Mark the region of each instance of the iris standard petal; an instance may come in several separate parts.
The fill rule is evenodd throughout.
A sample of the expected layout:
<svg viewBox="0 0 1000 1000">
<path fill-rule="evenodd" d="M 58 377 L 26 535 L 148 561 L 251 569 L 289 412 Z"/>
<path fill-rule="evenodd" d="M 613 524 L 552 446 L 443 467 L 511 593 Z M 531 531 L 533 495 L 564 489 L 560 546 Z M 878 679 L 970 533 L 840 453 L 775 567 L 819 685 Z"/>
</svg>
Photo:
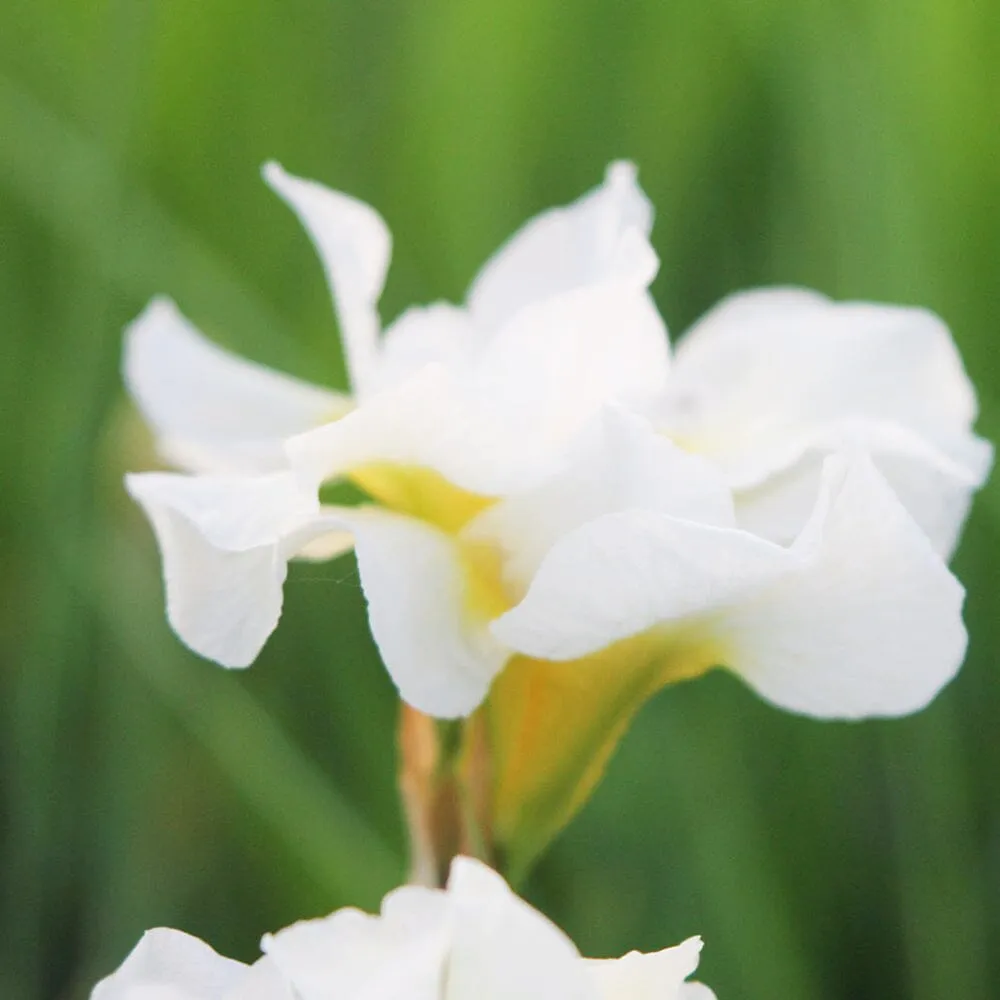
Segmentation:
<svg viewBox="0 0 1000 1000">
<path fill-rule="evenodd" d="M 272 471 L 285 463 L 282 440 L 348 412 L 352 404 L 348 397 L 310 384 L 243 359 L 216 346 L 196 330 L 168 298 L 156 298 L 126 330 L 123 363 L 125 385 L 157 436 L 159 449 L 171 462 L 193 471 L 217 473 L 248 473 Z"/>
<path fill-rule="evenodd" d="M 385 222 L 375 210 L 363 202 L 318 183 L 293 176 L 272 161 L 262 168 L 265 181 L 294 211 L 310 236 L 321 259 L 339 321 L 352 386 L 359 396 L 368 390 L 376 366 L 380 323 L 377 306 L 384 284 L 391 253 L 391 236 Z"/>
</svg>

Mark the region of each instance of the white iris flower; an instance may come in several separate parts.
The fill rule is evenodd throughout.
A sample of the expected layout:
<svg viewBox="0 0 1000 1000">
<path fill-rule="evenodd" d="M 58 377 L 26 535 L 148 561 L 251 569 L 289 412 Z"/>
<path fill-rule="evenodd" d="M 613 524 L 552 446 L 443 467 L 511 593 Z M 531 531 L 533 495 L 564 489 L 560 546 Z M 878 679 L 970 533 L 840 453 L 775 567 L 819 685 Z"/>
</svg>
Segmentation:
<svg viewBox="0 0 1000 1000">
<path fill-rule="evenodd" d="M 629 163 L 610 166 L 604 184 L 567 208 L 551 210 L 530 221 L 486 264 L 473 283 L 464 308 L 441 303 L 407 311 L 379 337 L 377 307 L 391 248 L 386 225 L 370 207 L 269 165 L 265 177 L 301 217 L 323 260 L 343 333 L 354 399 L 323 390 L 234 357 L 209 343 L 165 300 L 156 300 L 126 333 L 125 375 L 128 388 L 157 434 L 163 455 L 197 475 L 154 473 L 129 476 L 128 488 L 149 514 L 162 550 L 170 623 L 189 646 L 225 666 L 250 664 L 279 620 L 287 561 L 294 556 L 325 559 L 355 545 L 377 639 L 405 696 L 436 714 L 461 714 L 475 707 L 507 654 L 487 633 L 452 620 L 468 580 L 453 542 L 456 531 L 497 497 L 536 483 L 551 471 L 568 442 L 610 401 L 648 398 L 662 389 L 668 350 L 665 330 L 647 290 L 658 264 L 647 238 L 653 214 Z M 316 495 L 321 482 L 347 478 L 364 488 L 381 506 L 322 509 Z M 441 662 L 445 677 L 422 679 L 423 663 L 404 663 L 408 656 Z M 490 599 L 472 618 L 504 610 Z"/>
<path fill-rule="evenodd" d="M 407 311 L 380 336 L 376 308 L 390 252 L 386 226 L 370 207 L 270 166 L 266 178 L 299 215 L 321 254 L 340 319 L 354 392 L 353 400 L 240 361 L 205 342 L 167 302 L 155 302 L 128 332 L 126 381 L 169 456 L 198 475 L 155 473 L 129 477 L 129 489 L 149 513 L 162 548 L 170 623 L 192 649 L 229 667 L 250 664 L 278 622 L 288 559 L 329 557 L 354 545 L 375 639 L 404 700 L 433 716 L 460 716 L 476 709 L 505 665 L 512 677 L 502 698 L 537 664 L 579 667 L 577 688 L 617 677 L 622 707 L 667 682 L 725 664 L 778 706 L 826 718 L 901 714 L 924 706 L 960 666 L 965 650 L 961 587 L 945 566 L 972 496 L 990 468 L 991 449 L 971 433 L 976 401 L 944 324 L 924 310 L 831 302 L 811 292 L 786 290 L 752 292 L 727 300 L 692 329 L 670 361 L 664 329 L 646 290 L 658 266 L 648 240 L 652 212 L 629 165 L 614 164 L 600 187 L 569 207 L 544 213 L 520 230 L 480 272 L 463 308 L 442 304 Z M 354 508 L 320 506 L 318 488 L 341 478 L 359 484 L 375 502 Z"/>
<path fill-rule="evenodd" d="M 119 970 L 95 987 L 91 1000 L 235 1000 L 437 1000 L 714 1000 L 708 987 L 686 981 L 697 967 L 702 942 L 696 937 L 652 955 L 633 952 L 617 960 L 586 960 L 559 929 L 511 891 L 501 877 L 480 863 L 461 857 L 454 861 L 446 890 L 406 886 L 387 895 L 378 917 L 348 907 L 322 919 L 302 922 L 263 939 L 266 956 L 250 968 L 221 957 L 201 942 L 174 930 L 149 931 Z"/>
</svg>

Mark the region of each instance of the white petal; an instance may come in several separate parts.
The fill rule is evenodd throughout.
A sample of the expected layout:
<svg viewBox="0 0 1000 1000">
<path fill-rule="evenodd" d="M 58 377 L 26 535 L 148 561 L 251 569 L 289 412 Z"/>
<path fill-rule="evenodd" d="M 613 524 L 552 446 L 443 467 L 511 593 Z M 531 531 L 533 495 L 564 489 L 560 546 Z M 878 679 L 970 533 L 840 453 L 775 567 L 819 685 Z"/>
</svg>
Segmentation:
<svg viewBox="0 0 1000 1000">
<path fill-rule="evenodd" d="M 630 509 L 600 517 L 565 535 L 554 545 L 542 563 L 523 601 L 492 624 L 493 634 L 510 648 L 534 657 L 561 661 L 575 659 L 657 626 L 682 623 L 738 599 L 755 588 L 787 572 L 793 558 L 786 550 L 742 531 L 699 524 L 654 511 Z"/>
<path fill-rule="evenodd" d="M 694 985 L 683 982 L 697 969 L 702 943 L 701 938 L 693 937 L 674 947 L 647 954 L 634 951 L 616 960 L 587 960 L 588 969 L 598 984 L 602 1000 L 680 1000 L 691 995 L 685 989 Z"/>
<path fill-rule="evenodd" d="M 281 166 L 273 162 L 265 165 L 263 172 L 266 181 L 292 208 L 309 234 L 321 259 L 337 312 L 352 384 L 359 395 L 365 392 L 373 375 L 378 345 L 379 322 L 377 304 L 383 288 L 391 252 L 391 237 L 385 222 L 374 209 L 360 201 L 315 182 L 298 178 L 285 172 Z"/>
<path fill-rule="evenodd" d="M 663 385 L 667 368 L 666 336 L 660 319 L 645 296 L 612 284 L 568 294 L 525 309 L 464 366 L 429 364 L 404 382 L 374 396 L 348 416 L 288 442 L 290 461 L 309 484 L 335 477 L 366 463 L 383 461 L 429 467 L 463 489 L 486 495 L 502 495 L 533 484 L 550 475 L 568 444 L 607 403 L 646 395 Z"/>
<path fill-rule="evenodd" d="M 719 632 L 731 652 L 732 666 L 763 696 L 786 709 L 820 717 L 896 716 L 922 709 L 957 672 L 965 655 L 966 635 L 960 614 L 965 593 L 869 460 L 857 455 L 846 468 L 838 458 L 827 460 L 823 502 L 793 549 L 801 561 L 795 571 L 719 616 Z"/>
<path fill-rule="evenodd" d="M 526 305 L 593 283 L 611 279 L 627 279 L 645 288 L 656 273 L 657 260 L 647 240 L 652 224 L 652 208 L 637 184 L 635 167 L 631 163 L 619 162 L 609 165 L 604 183 L 569 206 L 548 210 L 527 223 L 486 263 L 471 287 L 467 301 L 476 321 L 487 329 L 501 326 Z"/>
<path fill-rule="evenodd" d="M 359 574 L 368 605 L 371 629 L 384 662 L 403 699 L 421 711 L 441 718 L 466 715 L 478 706 L 509 654 L 490 634 L 486 620 L 477 613 L 470 600 L 467 571 L 455 538 L 417 519 L 367 507 L 341 510 L 342 521 L 354 532 Z"/>
<path fill-rule="evenodd" d="M 466 536 L 496 543 L 504 553 L 504 577 L 515 591 L 523 593 L 551 546 L 563 535 L 602 515 L 635 508 L 658 511 L 685 519 L 718 526 L 733 526 L 734 518 L 731 494 L 715 467 L 702 458 L 684 453 L 661 434 L 656 433 L 646 420 L 617 407 L 609 407 L 582 441 L 579 454 L 566 470 L 556 473 L 537 488 L 507 498 L 490 507 L 466 528 Z"/>
<path fill-rule="evenodd" d="M 834 303 L 813 292 L 781 289 L 745 293 L 728 299 L 702 319 L 682 340 L 659 419 L 665 430 L 686 445 L 719 461 L 735 489 L 750 490 L 795 465 L 810 449 L 828 451 L 837 447 L 845 425 L 893 426 L 907 431 L 963 469 L 968 481 L 980 483 L 984 474 L 983 448 L 969 432 L 977 410 L 975 396 L 945 323 L 926 310 L 860 303 Z M 926 504 L 918 493 L 901 497 L 918 518 Z M 952 523 L 933 530 L 938 539 L 953 537 L 958 527 Z M 789 521 L 778 526 L 784 538 L 793 535 L 801 525 Z M 881 452 L 894 452 L 883 436 Z M 945 500 L 942 505 L 953 511 L 957 505 Z M 935 488 L 928 481 L 924 494 Z M 931 508 L 942 506 L 932 497 Z"/>
<path fill-rule="evenodd" d="M 610 402 L 629 402 L 656 392 L 665 385 L 669 363 L 666 328 L 648 296 L 621 283 L 606 283 L 578 289 L 528 306 L 491 338 L 468 379 L 467 395 L 483 415 L 501 421 L 526 450 L 548 452 L 561 447 Z"/>
<path fill-rule="evenodd" d="M 298 490 L 290 473 L 250 478 L 220 477 L 191 477 L 161 472 L 127 476 L 127 489 L 142 506 L 154 527 L 162 557 L 168 620 L 180 638 L 196 652 L 226 667 L 244 667 L 253 661 L 279 620 L 288 559 L 307 543 L 329 531 L 343 530 L 343 524 L 320 513 L 316 500 Z"/>
<path fill-rule="evenodd" d="M 281 974 L 277 967 L 267 956 L 259 959 L 247 972 L 242 982 L 231 992 L 225 996 L 225 1000 L 300 1000 L 295 994 L 291 985 Z"/>
<path fill-rule="evenodd" d="M 262 948 L 295 988 L 301 1000 L 440 1000 L 447 952 L 450 941 L 450 924 L 447 898 L 441 891 L 405 886 L 389 894 L 384 900 L 381 915 L 376 917 L 348 907 L 320 920 L 304 921 L 263 939 Z"/>
<path fill-rule="evenodd" d="M 346 412 L 352 404 L 348 398 L 245 360 L 214 345 L 195 329 L 170 300 L 158 298 L 126 329 L 123 364 L 126 386 L 159 439 L 160 450 L 172 461 L 192 470 L 229 473 L 268 471 L 284 465 L 282 439 L 315 427 Z"/>
<path fill-rule="evenodd" d="M 947 560 L 954 549 L 974 493 L 983 485 L 992 463 L 992 446 L 971 434 L 946 451 L 933 446 L 910 429 L 898 424 L 871 420 L 844 420 L 816 430 L 794 462 L 756 486 L 739 492 L 737 499 L 739 524 L 783 545 L 793 540 L 804 525 L 816 501 L 824 455 L 839 450 L 863 450 L 868 452 L 907 510 L 928 537 L 936 551 Z M 948 451 L 961 457 L 951 458 Z"/>
<path fill-rule="evenodd" d="M 678 994 L 679 1000 L 716 1000 L 716 995 L 710 988 L 699 982 L 691 982 L 683 984 Z"/>
<path fill-rule="evenodd" d="M 563 537 L 546 556 L 523 602 L 492 624 L 497 638 L 515 650 L 546 659 L 570 660 L 655 627 L 693 628 L 727 664 L 768 699 L 787 709 L 822 717 L 853 717 L 902 714 L 920 709 L 958 671 L 967 641 L 961 619 L 962 589 L 867 457 L 857 456 L 847 465 L 839 458 L 829 459 L 819 502 L 812 519 L 790 551 L 739 530 L 706 527 L 649 511 L 629 511 L 602 517 Z"/>
<path fill-rule="evenodd" d="M 454 937 L 444 1000 L 598 1000 L 598 994 L 574 945 L 564 934 L 541 914 L 511 892 L 501 877 L 483 865 L 468 858 L 458 858 L 453 862 L 448 888 L 453 909 Z"/>
<path fill-rule="evenodd" d="M 481 333 L 473 324 L 466 310 L 444 302 L 438 302 L 428 306 L 412 307 L 401 314 L 385 331 L 374 384 L 377 388 L 382 389 L 403 381 L 431 362 L 454 367 L 467 365 L 471 354 L 481 341 Z"/>
<path fill-rule="evenodd" d="M 246 980 L 248 966 L 221 956 L 199 939 L 172 929 L 159 928 L 147 931 L 119 969 L 96 985 L 91 995 L 92 1000 L 143 1000 L 154 997 L 158 1000 L 224 1000 Z M 273 1000 L 284 1000 L 278 992 Z"/>
</svg>

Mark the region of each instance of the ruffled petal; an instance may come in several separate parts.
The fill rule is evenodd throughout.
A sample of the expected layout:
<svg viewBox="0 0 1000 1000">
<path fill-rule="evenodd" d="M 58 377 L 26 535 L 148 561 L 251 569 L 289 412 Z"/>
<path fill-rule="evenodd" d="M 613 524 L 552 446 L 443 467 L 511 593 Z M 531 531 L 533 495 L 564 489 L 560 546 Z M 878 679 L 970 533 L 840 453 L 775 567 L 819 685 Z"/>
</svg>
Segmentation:
<svg viewBox="0 0 1000 1000">
<path fill-rule="evenodd" d="M 814 431 L 796 460 L 756 486 L 738 492 L 736 513 L 741 526 L 781 544 L 788 544 L 797 536 L 815 505 L 825 455 L 841 450 L 861 450 L 866 451 L 937 552 L 947 561 L 953 553 L 975 492 L 984 484 L 992 465 L 993 453 L 992 445 L 970 434 L 947 449 L 937 448 L 908 428 L 898 424 L 871 420 L 845 420 Z"/>
<path fill-rule="evenodd" d="M 820 505 L 791 552 L 798 560 L 793 572 L 720 614 L 714 627 L 728 653 L 728 663 L 763 697 L 788 710 L 819 717 L 844 718 L 904 715 L 924 707 L 956 673 L 964 659 L 967 637 L 961 615 L 964 591 L 868 458 L 858 455 L 848 465 L 837 458 L 827 459 Z"/>
<path fill-rule="evenodd" d="M 376 367 L 380 324 L 376 307 L 384 285 L 391 252 L 391 236 L 383 219 L 373 208 L 358 200 L 317 183 L 290 175 L 278 163 L 270 162 L 263 167 L 265 181 L 294 211 L 309 234 L 321 259 L 338 317 L 352 384 L 359 396 L 367 391 Z"/>
<path fill-rule="evenodd" d="M 165 473 L 129 475 L 125 482 L 130 493 L 143 507 L 153 526 L 161 552 L 169 623 L 181 639 L 194 651 L 226 667 L 242 668 L 252 663 L 280 618 L 287 561 L 302 547 L 329 532 L 343 531 L 343 523 L 320 512 L 317 501 L 299 490 L 291 474 L 279 473 L 261 477 L 194 477 Z"/>
<path fill-rule="evenodd" d="M 496 544 L 502 552 L 505 581 L 515 592 L 523 593 L 549 550 L 562 536 L 596 518 L 619 511 L 638 508 L 657 511 L 704 524 L 732 527 L 735 523 L 731 493 L 715 467 L 706 460 L 684 452 L 653 428 L 645 419 L 618 407 L 608 407 L 581 441 L 578 452 L 565 470 L 558 472 L 535 488 L 495 503 L 469 525 L 464 535 Z"/>
<path fill-rule="evenodd" d="M 748 503 L 768 501 L 768 518 L 757 522 L 773 540 L 786 542 L 797 534 L 815 498 L 805 486 L 823 456 L 865 437 L 881 471 L 901 489 L 900 498 L 946 555 L 952 548 L 971 494 L 984 480 L 991 463 L 990 447 L 970 433 L 976 413 L 976 398 L 945 323 L 927 310 L 861 303 L 834 303 L 816 293 L 793 289 L 767 289 L 732 296 L 710 312 L 681 340 L 669 386 L 657 416 L 659 424 L 678 441 L 720 463 L 734 488 L 747 493 L 763 488 L 764 497 L 750 497 Z M 800 489 L 799 496 L 781 497 L 783 486 Z M 923 464 L 929 474 L 912 468 L 914 460 Z"/>
<path fill-rule="evenodd" d="M 347 412 L 352 404 L 348 397 L 310 384 L 243 359 L 214 345 L 195 329 L 168 298 L 156 298 L 126 330 L 123 363 L 125 385 L 157 435 L 160 451 L 172 462 L 190 470 L 228 474 L 272 471 L 285 464 L 282 439 L 308 430 Z"/>
<path fill-rule="evenodd" d="M 551 660 L 573 660 L 641 633 L 662 634 L 666 643 L 679 634 L 704 651 L 704 666 L 724 662 L 766 698 L 787 709 L 820 717 L 899 715 L 921 709 L 956 672 L 964 656 L 966 635 L 961 618 L 963 590 L 867 457 L 858 454 L 849 463 L 839 458 L 828 459 L 817 510 L 792 549 L 785 549 L 740 530 L 712 528 L 649 511 L 628 511 L 600 518 L 567 535 L 549 551 L 524 600 L 492 625 L 498 639 L 520 653 Z"/>
<path fill-rule="evenodd" d="M 816 293 L 791 289 L 764 289 L 733 296 L 712 310 L 687 333 L 677 348 L 669 404 L 680 434 L 687 433 L 724 453 L 748 441 L 771 442 L 781 435 L 844 417 L 867 417 L 899 422 L 930 437 L 968 428 L 976 415 L 976 399 L 948 329 L 939 317 L 923 309 L 855 302 L 835 303 Z"/>
<path fill-rule="evenodd" d="M 409 886 L 392 891 L 384 900 L 380 917 L 372 916 L 352 908 L 342 909 L 325 918 L 301 922 L 263 939 L 262 948 L 294 987 L 300 1000 L 441 1000 L 451 925 L 447 899 L 442 891 Z"/>
<path fill-rule="evenodd" d="M 487 330 L 500 327 L 525 306 L 591 284 L 608 280 L 626 280 L 644 288 L 654 278 L 658 264 L 647 238 L 652 224 L 652 206 L 637 184 L 635 166 L 628 162 L 615 162 L 608 167 L 603 184 L 568 206 L 548 210 L 527 223 L 486 263 L 471 286 L 468 298 L 469 308 L 476 322 Z"/>
<path fill-rule="evenodd" d="M 499 875 L 480 863 L 467 858 L 458 858 L 453 862 L 447 890 L 453 910 L 454 936 L 444 1000 L 574 1000 L 599 1000 L 599 995 L 576 948 L 566 935 L 537 911 L 514 894 Z"/>
<path fill-rule="evenodd" d="M 588 970 L 597 982 L 602 1000 L 689 1000 L 696 995 L 689 992 L 692 987 L 703 989 L 706 1000 L 713 995 L 705 987 L 684 982 L 697 969 L 702 943 L 700 937 L 693 937 L 676 946 L 653 953 L 631 952 L 618 959 L 606 960 L 587 960 Z"/>
</svg>

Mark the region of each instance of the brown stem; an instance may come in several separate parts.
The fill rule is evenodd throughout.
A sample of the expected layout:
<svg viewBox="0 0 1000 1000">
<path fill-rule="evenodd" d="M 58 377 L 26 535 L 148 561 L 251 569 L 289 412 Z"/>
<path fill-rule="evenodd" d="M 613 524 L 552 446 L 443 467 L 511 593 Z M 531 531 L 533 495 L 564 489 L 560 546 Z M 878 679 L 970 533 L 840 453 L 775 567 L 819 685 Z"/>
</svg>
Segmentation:
<svg viewBox="0 0 1000 1000">
<path fill-rule="evenodd" d="M 479 715 L 456 723 L 441 723 L 403 703 L 399 723 L 399 785 L 411 846 L 410 883 L 432 886 L 444 885 L 452 859 L 458 854 L 468 854 L 490 862 L 492 853 L 492 839 L 490 825 L 491 785 L 489 769 L 489 750 L 484 721 Z"/>
</svg>

